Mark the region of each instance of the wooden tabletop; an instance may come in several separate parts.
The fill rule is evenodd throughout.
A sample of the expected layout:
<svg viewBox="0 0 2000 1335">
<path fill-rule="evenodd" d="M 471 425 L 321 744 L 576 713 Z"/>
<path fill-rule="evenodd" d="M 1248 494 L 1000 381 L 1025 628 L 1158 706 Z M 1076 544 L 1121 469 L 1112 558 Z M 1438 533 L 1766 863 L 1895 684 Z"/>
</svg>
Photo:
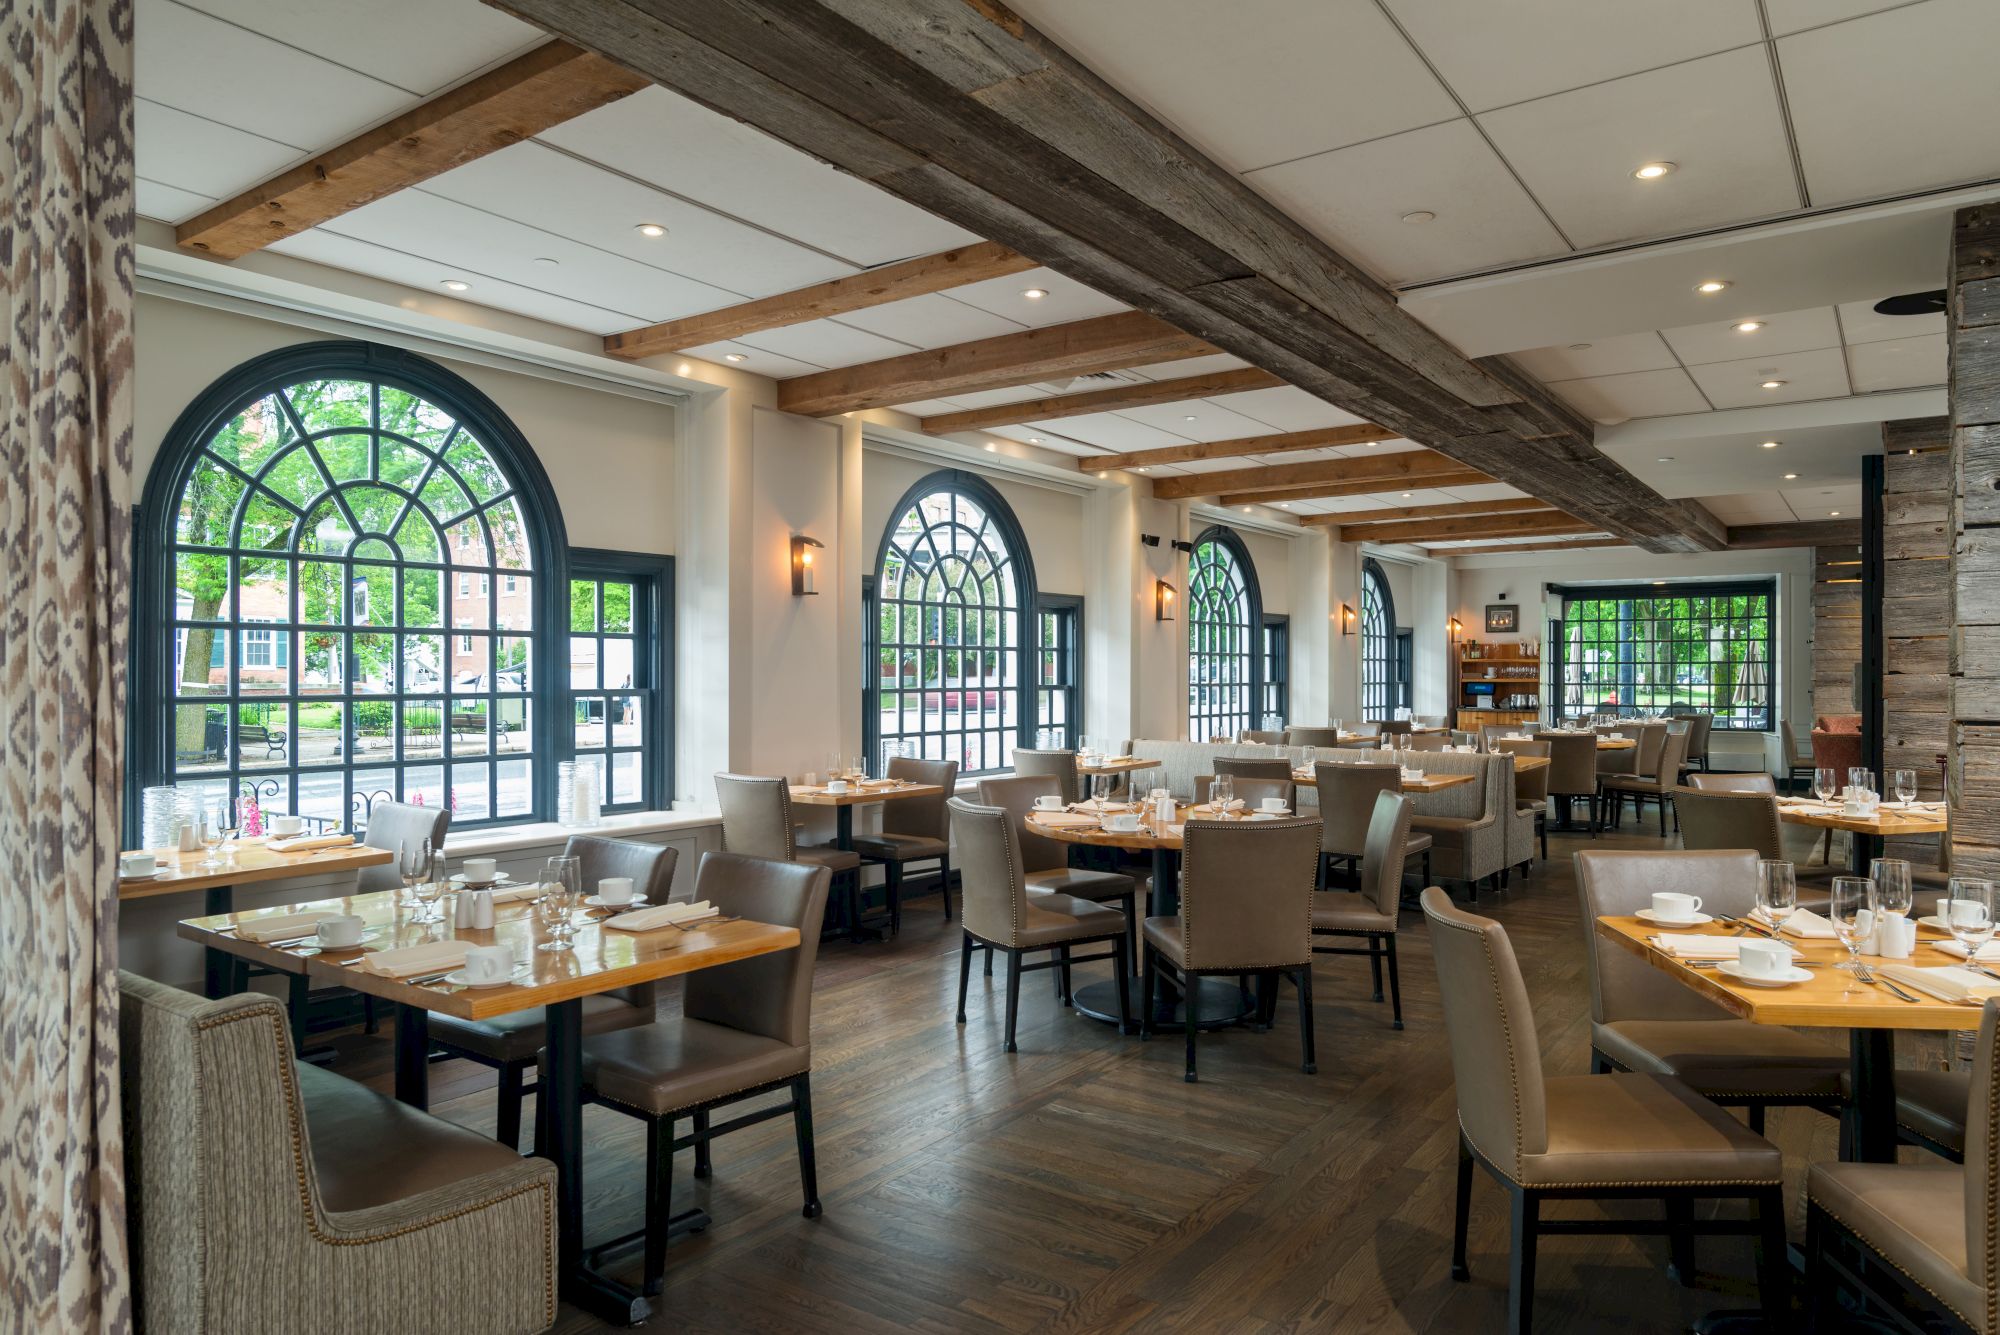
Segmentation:
<svg viewBox="0 0 2000 1335">
<path fill-rule="evenodd" d="M 206 855 L 201 851 L 184 852 L 172 849 L 142 850 L 154 853 L 163 872 L 154 878 L 120 878 L 119 899 L 126 900 L 334 872 L 349 871 L 392 862 L 392 851 L 355 844 L 312 852 L 277 853 L 264 846 L 261 841 L 234 841 L 234 859 L 211 871 L 197 867 Z"/>
<path fill-rule="evenodd" d="M 465 1019 L 484 1019 L 798 946 L 800 939 L 797 929 L 743 920 L 699 924 L 684 932 L 671 926 L 639 933 L 602 928 L 599 914 L 580 909 L 573 951 L 543 952 L 533 948 L 548 938 L 530 900 L 496 906 L 493 929 L 458 929 L 450 922 L 427 924 L 409 921 L 415 910 L 397 905 L 400 891 L 386 891 L 182 921 L 177 930 L 190 940 L 295 973 L 301 964 L 317 980 Z M 374 951 L 455 937 L 474 945 L 507 944 L 515 949 L 518 983 L 478 989 L 449 984 L 400 981 L 351 967 Z M 220 930 L 244 921 L 311 909 L 355 913 L 382 935 L 354 950 L 326 951 L 304 958 L 275 944 L 261 945 Z"/>
<path fill-rule="evenodd" d="M 1400 788 L 1404 793 L 1415 794 L 1431 793 L 1474 782 L 1478 775 L 1455 773 L 1449 774 L 1426 771 L 1421 778 L 1403 777 Z M 1304 787 L 1316 787 L 1316 770 L 1294 770 L 1293 775 L 1294 783 Z"/>
<path fill-rule="evenodd" d="M 1516 754 L 1514 758 L 1516 775 L 1549 767 L 1552 762 L 1552 757 L 1548 756 L 1520 755 Z"/>
<path fill-rule="evenodd" d="M 1165 762 L 1128 756 L 1106 759 L 1101 759 L 1087 764 L 1079 758 L 1077 762 L 1078 773 L 1089 775 L 1117 775 L 1159 767 Z"/>
<path fill-rule="evenodd" d="M 1789 986 L 1765 988 L 1736 983 L 1712 967 L 1696 968 L 1654 947 L 1650 940 L 1663 929 L 1636 917 L 1605 917 L 1596 920 L 1596 933 L 1617 946 L 1638 955 L 1737 1016 L 1759 1023 L 1813 1028 L 1959 1030 L 1977 1029 L 1982 1008 L 1942 1001 L 1906 987 L 1919 1001 L 1905 1002 L 1881 986 L 1869 987 L 1830 965 L 1848 958 L 1847 948 L 1837 941 L 1783 938 L 1808 960 L 1819 962 L 1810 981 Z M 1864 955 L 1863 961 L 1873 967 L 1887 962 L 1929 967 L 1963 963 L 1933 948 L 1946 935 L 1920 923 L 1918 947 L 1911 961 L 1885 961 Z M 1725 937 L 1734 929 L 1712 922 L 1702 927 L 1672 930 Z"/>
<path fill-rule="evenodd" d="M 1879 805 L 1874 816 L 1851 816 L 1843 814 L 1838 803 L 1827 805 L 1812 803 L 1801 805 L 1779 799 L 1780 820 L 1790 823 L 1878 836 L 1919 835 L 1945 832 L 1949 829 L 1946 811 L 1941 810 L 1899 809 L 1886 804 Z"/>
<path fill-rule="evenodd" d="M 904 783 L 900 784 L 872 784 L 852 788 L 846 793 L 829 793 L 821 786 L 810 787 L 794 785 L 790 790 L 792 802 L 796 805 L 836 807 L 851 806 L 919 796 L 935 796 L 945 791 L 941 785 L 929 784 Z"/>
</svg>

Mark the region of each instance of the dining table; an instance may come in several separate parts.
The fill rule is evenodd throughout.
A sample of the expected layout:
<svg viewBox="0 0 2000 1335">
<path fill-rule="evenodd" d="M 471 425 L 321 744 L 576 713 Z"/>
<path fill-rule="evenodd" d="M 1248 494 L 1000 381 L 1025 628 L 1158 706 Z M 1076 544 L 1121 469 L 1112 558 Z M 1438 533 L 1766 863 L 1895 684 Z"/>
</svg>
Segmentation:
<svg viewBox="0 0 2000 1335">
<path fill-rule="evenodd" d="M 850 779 L 847 791 L 830 792 L 824 784 L 790 785 L 790 800 L 794 806 L 831 807 L 835 813 L 835 848 L 854 852 L 853 819 L 856 807 L 881 804 L 891 801 L 946 794 L 941 785 L 894 779 Z M 867 927 L 857 920 L 845 925 L 851 940 L 881 939 L 882 933 L 877 929 Z"/>
<path fill-rule="evenodd" d="M 1915 836 L 1946 833 L 1950 826 L 1945 802 L 1880 803 L 1867 814 L 1848 814 L 1839 800 L 1830 802 L 1792 797 L 1780 797 L 1777 804 L 1781 822 L 1819 829 L 1844 831 L 1850 834 L 1850 867 L 1854 875 L 1866 876 L 1884 838 L 1895 836 Z"/>
<path fill-rule="evenodd" d="M 1121 776 L 1162 766 L 1164 761 L 1156 759 L 1148 759 L 1134 756 L 1098 757 L 1087 760 L 1079 756 L 1076 763 L 1077 773 L 1086 776 Z"/>
<path fill-rule="evenodd" d="M 1425 771 L 1413 775 L 1407 769 L 1400 780 L 1401 791 L 1407 794 L 1419 794 L 1432 793 L 1474 782 L 1478 776 L 1470 773 L 1441 773 Z M 1311 768 L 1294 768 L 1292 777 L 1296 785 L 1317 788 L 1316 770 Z"/>
<path fill-rule="evenodd" d="M 589 1265 L 583 1247 L 582 1079 L 582 1007 L 586 997 L 800 946 L 797 928 L 734 918 L 712 918 L 635 933 L 605 926 L 606 912 L 580 908 L 569 919 L 576 929 L 569 950 L 541 950 L 556 934 L 528 899 L 495 906 L 493 928 L 458 927 L 455 904 L 446 905 L 442 922 L 422 922 L 394 890 L 183 920 L 179 934 L 231 954 L 288 970 L 301 962 L 312 979 L 396 1004 L 394 1090 L 397 1100 L 420 1109 L 428 1106 L 429 1014 L 434 1011 L 466 1020 L 488 1020 L 540 1007 L 544 1014 L 546 1052 L 537 1103 L 548 1130 L 537 1142 L 557 1166 L 558 1271 L 563 1298 L 605 1321 L 631 1326 L 649 1318 L 653 1305 L 641 1292 Z M 512 947 L 516 962 L 514 974 L 496 985 L 470 986 L 436 971 L 400 978 L 372 970 L 370 959 L 384 950 L 447 941 Z M 243 926 L 267 918 L 314 911 L 355 914 L 364 920 L 364 941 L 356 947 L 328 948 L 285 941 L 255 942 L 240 936 Z M 705 1218 L 676 1219 L 676 1232 L 703 1226 Z"/>
<path fill-rule="evenodd" d="M 1845 1030 L 1849 1038 L 1850 1088 L 1842 1156 L 1864 1162 L 1893 1162 L 1897 1143 L 1894 1083 L 1894 1035 L 1907 1030 L 1950 1031 L 1977 1030 L 1982 1013 L 1979 1004 L 1943 1000 L 1918 989 L 1903 989 L 1916 1000 L 1905 1000 L 1880 981 L 1871 986 L 1832 966 L 1848 958 L 1847 948 L 1836 940 L 1782 936 L 1797 952 L 1811 979 L 1793 984 L 1769 986 L 1737 982 L 1716 968 L 1683 959 L 1657 942 L 1661 928 L 1635 916 L 1607 916 L 1596 919 L 1595 932 L 1610 944 L 1633 953 L 1733 1015 L 1755 1023 L 1799 1028 Z M 1920 919 L 1915 953 L 1909 961 L 1887 961 L 1864 955 L 1861 960 L 1873 970 L 1884 964 L 1949 965 L 1963 962 L 1937 949 L 1949 934 Z M 1675 932 L 1728 938 L 1739 926 L 1713 920 L 1703 925 L 1671 928 Z M 1767 928 L 1746 929 L 1746 934 L 1769 935 Z"/>
</svg>

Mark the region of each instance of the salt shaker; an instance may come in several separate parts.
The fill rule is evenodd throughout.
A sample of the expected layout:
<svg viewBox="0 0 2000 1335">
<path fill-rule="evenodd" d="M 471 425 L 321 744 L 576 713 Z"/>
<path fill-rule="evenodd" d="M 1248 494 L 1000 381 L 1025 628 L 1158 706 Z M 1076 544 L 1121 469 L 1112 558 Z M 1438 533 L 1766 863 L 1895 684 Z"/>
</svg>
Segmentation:
<svg viewBox="0 0 2000 1335">
<path fill-rule="evenodd" d="M 460 925 L 474 929 L 491 929 L 494 925 L 493 892 L 489 889 L 478 889 L 465 892 L 470 898 L 463 916 L 466 920 Z"/>
</svg>

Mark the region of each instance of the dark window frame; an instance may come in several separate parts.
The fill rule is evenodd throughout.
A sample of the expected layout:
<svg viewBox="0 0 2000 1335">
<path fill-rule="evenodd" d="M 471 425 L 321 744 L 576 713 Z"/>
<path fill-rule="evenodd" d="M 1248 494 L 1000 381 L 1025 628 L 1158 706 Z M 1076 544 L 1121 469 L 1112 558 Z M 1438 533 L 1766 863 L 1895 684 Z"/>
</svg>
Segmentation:
<svg viewBox="0 0 2000 1335">
<path fill-rule="evenodd" d="M 1387 720 L 1393 718 L 1396 709 L 1406 703 L 1407 689 L 1400 689 L 1396 647 L 1397 622 L 1392 588 L 1379 561 L 1369 556 L 1362 561 L 1359 626 L 1361 715 L 1364 720 Z"/>
<path fill-rule="evenodd" d="M 1185 572 L 1186 595 L 1183 599 L 1187 624 L 1186 648 L 1188 667 L 1188 736 L 1191 741 L 1206 741 L 1217 735 L 1233 737 L 1255 725 L 1256 712 L 1262 700 L 1262 596 L 1254 561 L 1240 535 L 1226 525 L 1212 525 L 1195 537 Z M 1227 620 L 1203 617 L 1201 611 L 1213 602 L 1197 584 L 1202 549 L 1212 543 L 1226 551 L 1233 569 L 1240 574 L 1241 588 L 1232 602 L 1242 608 L 1240 617 L 1233 610 Z M 1201 708 L 1203 689 L 1225 692 L 1241 687 L 1240 708 Z M 1203 663 L 1228 667 L 1224 677 L 1202 676 Z M 1199 628 L 1207 628 L 1207 646 L 1198 648 Z"/>
<path fill-rule="evenodd" d="M 590 548 L 571 549 L 569 579 L 564 588 L 566 610 L 570 607 L 569 596 L 575 582 L 629 583 L 633 586 L 634 664 L 643 666 L 654 685 L 622 689 L 605 687 L 583 691 L 571 685 L 567 673 L 571 658 L 570 641 L 574 639 L 573 615 L 566 615 L 563 654 L 570 731 L 564 742 L 568 758 L 603 757 L 605 762 L 603 812 L 670 810 L 673 776 L 674 561 L 672 556 Z M 642 703 L 642 741 L 637 747 L 619 746 L 608 746 L 580 751 L 573 745 L 577 697 L 607 698 L 618 695 L 639 695 Z M 610 755 L 633 752 L 640 754 L 641 796 L 637 802 L 614 802 Z"/>
<path fill-rule="evenodd" d="M 1055 749 L 1076 749 L 1084 732 L 1084 664 L 1085 602 L 1081 596 L 1042 593 L 1037 598 L 1037 634 L 1041 637 L 1035 661 L 1036 680 L 1035 684 L 1034 739 L 1038 748 L 1044 746 L 1048 732 L 1060 729 L 1062 737 L 1049 744 Z M 1065 699 L 1062 723 L 1045 722 L 1044 697 L 1059 694 Z M 1056 685 L 1045 685 L 1040 675 L 1043 657 L 1054 654 L 1061 677 Z M 1041 622 L 1046 617 L 1055 620 L 1057 634 L 1052 645 Z"/>
<path fill-rule="evenodd" d="M 1778 580 L 1764 578 L 1747 580 L 1650 582 L 1614 585 L 1548 585 L 1547 592 L 1561 600 L 1561 611 L 1551 619 L 1549 644 L 1552 663 L 1550 689 L 1556 700 L 1555 716 L 1572 718 L 1601 712 L 1628 716 L 1644 712 L 1684 713 L 1713 712 L 1717 731 L 1768 732 L 1776 728 L 1775 693 L 1777 684 Z M 1621 699 L 1605 703 L 1596 665 L 1571 662 L 1571 621 L 1579 625 L 1707 625 L 1711 632 L 1699 638 L 1706 653 L 1686 660 L 1672 654 L 1674 640 L 1669 630 L 1669 658 L 1662 660 L 1650 635 L 1619 640 L 1636 651 L 1615 665 L 1621 679 L 1609 684 Z M 1742 625 L 1745 633 L 1727 640 L 1761 648 L 1764 697 L 1760 712 L 1740 722 L 1732 710 L 1714 710 L 1712 699 L 1697 702 L 1695 691 L 1712 692 L 1718 684 L 1715 659 L 1713 627 Z M 1754 608 L 1717 617 L 1712 606 L 1689 616 L 1649 614 L 1640 604 L 1763 598 L 1763 634 L 1757 635 L 1752 624 L 1761 618 Z M 1596 613 L 1572 618 L 1572 611 L 1592 604 L 1627 609 L 1612 616 Z M 1705 681 L 1680 681 L 1683 664 L 1699 663 Z M 1666 683 L 1637 680 L 1643 668 L 1651 678 L 1664 663 L 1669 669 Z M 1600 698 L 1570 700 L 1573 692 L 1581 697 L 1593 690 Z M 1734 691 L 1737 663 L 1727 676 Z"/>
<path fill-rule="evenodd" d="M 1262 657 L 1263 680 L 1261 684 L 1259 730 L 1269 730 L 1267 726 L 1274 714 L 1282 725 L 1288 725 L 1291 717 L 1289 702 L 1289 615 L 1268 613 L 1263 616 Z"/>
</svg>

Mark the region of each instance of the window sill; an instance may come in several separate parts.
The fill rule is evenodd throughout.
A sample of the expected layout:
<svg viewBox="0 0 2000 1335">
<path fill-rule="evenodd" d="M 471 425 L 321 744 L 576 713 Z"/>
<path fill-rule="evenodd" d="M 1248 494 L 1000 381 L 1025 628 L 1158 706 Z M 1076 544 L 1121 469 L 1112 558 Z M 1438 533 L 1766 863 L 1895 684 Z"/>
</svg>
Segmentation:
<svg viewBox="0 0 2000 1335">
<path fill-rule="evenodd" d="M 550 821 L 473 830 L 447 835 L 445 853 L 452 858 L 498 854 L 563 843 L 572 834 L 589 834 L 613 837 L 718 826 L 721 818 L 717 812 L 646 811 L 605 815 L 598 827 L 582 829 Z"/>
</svg>

